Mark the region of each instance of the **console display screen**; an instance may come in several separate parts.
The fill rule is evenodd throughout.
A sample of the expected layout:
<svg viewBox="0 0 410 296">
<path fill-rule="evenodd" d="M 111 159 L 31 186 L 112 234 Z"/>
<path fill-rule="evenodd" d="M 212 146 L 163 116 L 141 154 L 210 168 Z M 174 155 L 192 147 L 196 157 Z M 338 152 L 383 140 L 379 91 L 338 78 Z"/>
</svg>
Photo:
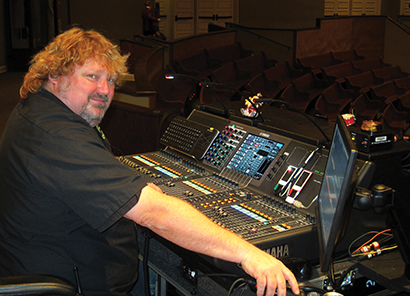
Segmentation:
<svg viewBox="0 0 410 296">
<path fill-rule="evenodd" d="M 236 154 L 232 158 L 227 167 L 228 168 L 251 177 L 257 180 L 261 178 L 267 169 L 285 144 L 261 137 L 249 133 L 247 137 L 239 148 Z"/>
</svg>

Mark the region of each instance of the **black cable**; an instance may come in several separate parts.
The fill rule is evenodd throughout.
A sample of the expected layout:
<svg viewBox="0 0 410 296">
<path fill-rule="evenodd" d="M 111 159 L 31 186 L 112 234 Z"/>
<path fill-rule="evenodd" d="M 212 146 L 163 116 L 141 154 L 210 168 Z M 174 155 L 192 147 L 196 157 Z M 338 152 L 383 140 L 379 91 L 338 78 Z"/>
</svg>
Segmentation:
<svg viewBox="0 0 410 296">
<path fill-rule="evenodd" d="M 328 292 L 327 291 L 323 289 L 316 286 L 310 285 L 303 283 L 299 283 L 299 289 L 306 293 L 307 294 L 314 292 L 320 295 L 323 295 Z M 291 287 L 287 288 L 290 289 L 290 288 Z"/>
<path fill-rule="evenodd" d="M 256 280 L 252 278 L 238 278 L 231 286 L 229 292 L 230 293 L 234 292 L 232 293 L 234 294 L 228 294 L 229 296 L 233 296 L 236 292 L 237 290 L 234 291 L 235 285 L 236 285 L 240 282 L 243 281 L 243 282 L 238 288 L 246 284 L 253 292 L 252 288 L 256 288 Z M 299 283 L 299 289 L 303 291 L 307 294 L 314 292 L 320 295 L 324 295 L 327 291 L 323 289 L 316 286 L 304 283 Z M 198 275 L 198 277 L 215 277 L 219 276 L 232 277 L 237 277 L 239 276 L 235 274 L 223 273 L 215 273 L 213 274 L 206 274 Z M 290 286 L 288 285 L 287 284 L 287 288 L 290 292 L 292 290 Z M 245 290 L 246 288 L 247 287 L 243 288 Z M 243 290 L 242 293 L 244 292 Z"/>
<path fill-rule="evenodd" d="M 335 291 L 340 292 L 341 292 L 341 285 L 342 285 L 345 278 L 350 272 L 358 266 L 358 263 L 355 263 L 347 269 L 341 274 L 341 276 L 336 283 L 336 287 L 333 287 Z"/>
<path fill-rule="evenodd" d="M 222 105 L 223 109 L 224 109 L 223 114 L 224 117 L 228 116 L 229 112 L 229 111 L 224 104 L 218 95 L 212 87 L 211 90 L 214 95 L 217 99 L 220 104 Z"/>
<path fill-rule="evenodd" d="M 261 98 L 259 99 L 255 99 L 255 102 L 275 103 L 276 102 L 290 107 L 295 111 L 301 114 L 308 119 L 311 123 L 315 125 L 315 126 L 322 134 L 325 138 L 326 139 L 326 143 L 328 143 L 331 141 L 330 140 L 319 125 L 315 122 L 314 122 L 312 118 L 311 118 L 305 113 L 301 110 L 297 108 L 288 102 L 281 100 L 277 99 L 265 98 Z"/>
<path fill-rule="evenodd" d="M 243 295 L 243 294 L 247 288 L 248 287 L 247 283 L 243 282 L 245 283 L 241 283 L 233 292 L 232 296 L 234 296 L 237 292 L 241 290 L 240 294 L 239 296 Z"/>
<path fill-rule="evenodd" d="M 336 284 L 335 280 L 334 267 L 333 260 L 330 260 L 329 268 L 328 273 L 328 277 L 330 284 L 334 290 Z"/>
<path fill-rule="evenodd" d="M 150 283 L 149 268 L 148 263 L 149 249 L 149 245 L 151 236 L 148 230 L 143 230 L 144 240 L 143 260 L 143 266 L 144 286 L 144 290 L 145 296 L 149 296 L 151 295 L 150 290 Z"/>
<path fill-rule="evenodd" d="M 261 122 L 265 122 L 260 111 L 258 109 L 257 105 L 255 104 L 257 100 L 256 98 L 255 102 L 249 99 L 249 95 L 246 94 L 232 86 L 231 85 L 214 82 L 209 82 L 203 81 L 205 82 L 201 82 L 198 84 L 208 87 L 224 87 L 232 90 L 239 94 L 242 98 L 243 96 L 245 100 L 249 102 L 258 114 L 259 118 L 260 118 Z"/>
<path fill-rule="evenodd" d="M 122 150 L 117 147 L 111 145 L 111 150 L 114 155 L 114 150 L 118 152 L 119 156 L 125 157 L 123 156 L 125 156 Z"/>
<path fill-rule="evenodd" d="M 77 294 L 76 295 L 82 296 L 83 294 L 82 295 L 82 290 L 79 276 L 79 272 L 77 266 L 75 266 L 73 267 L 75 278 L 77 290 Z"/>
<path fill-rule="evenodd" d="M 167 74 L 166 73 L 165 78 L 170 80 L 178 78 L 187 78 L 192 80 L 198 83 L 199 86 L 203 86 L 209 87 L 211 84 L 207 82 L 201 80 L 194 76 L 189 75 L 185 74 Z M 228 110 L 223 102 L 220 98 L 216 93 L 213 88 L 211 88 L 211 90 L 217 99 L 219 103 L 220 103 L 224 110 L 224 114 L 222 115 L 226 116 L 229 114 L 229 110 Z M 227 85 L 226 84 L 227 88 L 233 89 L 236 92 L 240 92 L 231 86 Z M 213 87 L 214 83 L 212 83 L 212 85 Z"/>
<path fill-rule="evenodd" d="M 242 281 L 244 281 L 244 278 L 238 278 L 238 279 L 234 281 L 229 290 L 227 296 L 229 296 L 233 295 L 232 292 L 233 292 L 236 285 Z"/>
</svg>

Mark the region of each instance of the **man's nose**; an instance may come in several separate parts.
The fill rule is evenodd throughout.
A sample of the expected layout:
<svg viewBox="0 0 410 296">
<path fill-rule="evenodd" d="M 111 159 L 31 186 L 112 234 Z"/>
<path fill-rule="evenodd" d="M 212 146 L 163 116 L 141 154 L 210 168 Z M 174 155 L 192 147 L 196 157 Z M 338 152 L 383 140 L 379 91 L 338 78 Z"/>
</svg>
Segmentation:
<svg viewBox="0 0 410 296">
<path fill-rule="evenodd" d="M 105 79 L 101 79 L 98 84 L 98 93 L 101 94 L 107 95 L 110 91 L 109 82 Z"/>
</svg>

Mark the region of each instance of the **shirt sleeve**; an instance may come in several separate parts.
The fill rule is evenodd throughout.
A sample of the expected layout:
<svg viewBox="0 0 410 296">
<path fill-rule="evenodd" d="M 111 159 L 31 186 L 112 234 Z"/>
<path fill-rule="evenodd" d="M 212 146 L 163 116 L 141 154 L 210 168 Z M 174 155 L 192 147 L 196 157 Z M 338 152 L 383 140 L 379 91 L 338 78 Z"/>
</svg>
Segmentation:
<svg viewBox="0 0 410 296">
<path fill-rule="evenodd" d="M 42 173 L 34 176 L 37 183 L 47 195 L 58 198 L 95 229 L 102 231 L 108 228 L 119 219 L 138 202 L 139 195 L 146 182 L 131 169 L 118 161 L 104 145 L 103 141 L 91 127 L 79 125 L 71 125 L 47 136 L 37 153 L 35 164 L 36 168 L 32 167 Z"/>
</svg>

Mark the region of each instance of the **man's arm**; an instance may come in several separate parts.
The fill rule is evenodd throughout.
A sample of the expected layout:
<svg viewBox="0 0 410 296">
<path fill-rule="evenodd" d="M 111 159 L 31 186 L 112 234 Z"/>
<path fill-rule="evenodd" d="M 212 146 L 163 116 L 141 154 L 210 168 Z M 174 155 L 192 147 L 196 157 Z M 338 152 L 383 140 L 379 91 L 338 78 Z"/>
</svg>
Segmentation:
<svg viewBox="0 0 410 296">
<path fill-rule="evenodd" d="M 277 291 L 278 295 L 286 295 L 286 280 L 290 285 L 294 293 L 299 294 L 298 284 L 293 274 L 278 260 L 254 246 L 230 231 L 218 226 L 199 211 L 186 202 L 177 198 L 163 194 L 153 186 L 145 186 L 141 192 L 139 202 L 124 216 L 147 228 L 170 241 L 186 249 L 231 262 L 240 263 L 246 272 L 257 280 L 257 296 L 263 296 L 266 288 L 266 295 L 271 296 Z"/>
</svg>

